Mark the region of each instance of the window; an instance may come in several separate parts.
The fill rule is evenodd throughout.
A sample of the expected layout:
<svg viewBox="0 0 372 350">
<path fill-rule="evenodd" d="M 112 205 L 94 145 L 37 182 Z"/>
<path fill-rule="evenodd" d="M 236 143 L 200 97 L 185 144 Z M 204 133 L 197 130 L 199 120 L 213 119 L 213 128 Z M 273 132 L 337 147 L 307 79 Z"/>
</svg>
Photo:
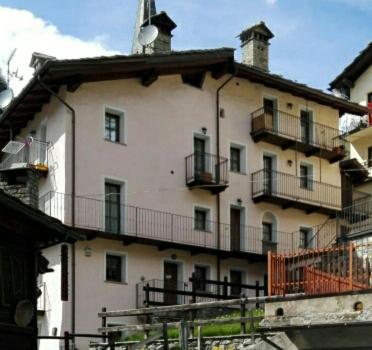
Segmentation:
<svg viewBox="0 0 372 350">
<path fill-rule="evenodd" d="M 194 212 L 194 228 L 195 230 L 204 231 L 209 231 L 211 230 L 210 215 L 210 209 L 202 207 L 195 207 Z"/>
<path fill-rule="evenodd" d="M 106 256 L 106 281 L 112 282 L 125 283 L 126 281 L 126 268 L 127 266 L 126 255 L 118 253 L 107 253 Z"/>
<path fill-rule="evenodd" d="M 368 147 L 368 161 L 367 159 L 368 168 L 372 167 L 372 147 Z"/>
<path fill-rule="evenodd" d="M 300 248 L 309 248 L 309 244 L 310 244 L 312 230 L 308 228 L 300 228 Z"/>
<path fill-rule="evenodd" d="M 241 170 L 241 151 L 239 148 L 231 147 L 230 150 L 230 170 L 234 172 L 240 172 Z"/>
<path fill-rule="evenodd" d="M 369 92 L 367 95 L 367 103 L 372 103 L 372 92 Z"/>
<path fill-rule="evenodd" d="M 120 233 L 121 229 L 121 185 L 106 182 L 105 185 L 105 226 L 106 232 L 113 233 Z"/>
<path fill-rule="evenodd" d="M 120 142 L 120 116 L 107 112 L 106 111 L 105 118 L 105 139 L 114 142 Z"/>
<path fill-rule="evenodd" d="M 312 188 L 312 167 L 311 165 L 307 165 L 301 164 L 300 167 L 300 187 L 304 189 L 308 189 L 311 190 Z"/>
<path fill-rule="evenodd" d="M 210 272 L 210 268 L 206 266 L 196 265 L 194 269 L 196 281 L 195 280 L 196 286 L 196 290 L 206 292 L 207 290 L 207 284 L 206 282 L 209 278 Z"/>
<path fill-rule="evenodd" d="M 272 242 L 273 240 L 273 227 L 272 223 L 268 223 L 264 222 L 262 223 L 263 233 L 263 241 L 268 242 Z"/>
</svg>

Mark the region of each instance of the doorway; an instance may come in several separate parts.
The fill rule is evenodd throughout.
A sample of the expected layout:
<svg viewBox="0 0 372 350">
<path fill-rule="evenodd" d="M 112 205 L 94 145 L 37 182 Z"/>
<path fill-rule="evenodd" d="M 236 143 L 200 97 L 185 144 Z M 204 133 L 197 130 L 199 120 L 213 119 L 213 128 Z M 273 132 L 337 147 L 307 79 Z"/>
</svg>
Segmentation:
<svg viewBox="0 0 372 350">
<path fill-rule="evenodd" d="M 242 220 L 241 218 L 242 214 L 242 210 L 238 208 L 232 207 L 230 209 L 230 241 L 231 250 L 234 251 L 240 251 L 241 246 L 241 236 Z"/>
<path fill-rule="evenodd" d="M 243 282 L 243 272 L 240 270 L 230 270 L 230 280 L 232 284 L 234 284 L 230 289 L 230 295 L 235 296 L 240 296 L 242 292 L 242 288 L 241 286 Z"/>
<path fill-rule="evenodd" d="M 263 160 L 263 190 L 265 195 L 269 195 L 269 197 L 272 193 L 273 187 L 273 174 L 274 164 L 273 158 L 272 156 L 264 155 Z"/>
<path fill-rule="evenodd" d="M 265 119 L 265 128 L 270 130 L 272 131 L 276 131 L 277 129 L 277 103 L 276 99 L 268 98 L 264 98 L 263 100 L 263 104 Z"/>
<path fill-rule="evenodd" d="M 178 283 L 178 278 L 179 278 L 178 274 L 179 264 L 177 263 L 165 261 L 164 264 L 164 289 L 167 291 L 177 291 Z M 164 304 L 167 305 L 176 305 L 178 300 L 177 293 L 169 292 L 165 292 L 164 295 Z"/>
</svg>

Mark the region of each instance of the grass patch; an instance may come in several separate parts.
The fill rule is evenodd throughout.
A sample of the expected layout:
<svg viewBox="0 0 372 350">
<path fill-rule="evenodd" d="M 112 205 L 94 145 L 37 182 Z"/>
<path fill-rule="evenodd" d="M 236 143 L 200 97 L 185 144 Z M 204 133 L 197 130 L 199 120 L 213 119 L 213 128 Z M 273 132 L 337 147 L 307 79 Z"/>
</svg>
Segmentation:
<svg viewBox="0 0 372 350">
<path fill-rule="evenodd" d="M 206 337 L 219 336 L 223 336 L 236 335 L 240 334 L 240 323 L 234 323 L 230 324 L 210 324 L 202 326 L 202 336 Z M 140 341 L 144 339 L 144 332 L 138 332 L 121 338 L 122 341 Z M 179 335 L 179 330 L 176 328 L 168 328 L 168 339 L 178 339 Z M 232 318 L 238 318 L 241 314 L 237 311 L 235 311 L 220 317 L 216 317 L 219 319 Z M 253 312 L 253 317 L 261 317 L 264 315 L 263 310 L 259 309 L 255 309 Z M 249 333 L 251 331 L 250 327 L 250 323 L 248 320 L 246 323 L 246 333 Z M 258 320 L 254 324 L 254 329 L 256 329 L 258 325 Z M 194 331 L 194 336 L 197 336 L 197 328 Z M 150 335 L 152 335 L 156 332 L 150 332 Z M 247 317 L 249 314 L 247 311 Z"/>
</svg>

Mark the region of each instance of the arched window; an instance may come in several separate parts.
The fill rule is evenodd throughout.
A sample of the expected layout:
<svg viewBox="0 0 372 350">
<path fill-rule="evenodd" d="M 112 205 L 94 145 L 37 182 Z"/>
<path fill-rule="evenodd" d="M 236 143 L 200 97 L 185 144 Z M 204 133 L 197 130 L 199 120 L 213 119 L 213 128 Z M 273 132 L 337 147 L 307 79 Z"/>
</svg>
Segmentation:
<svg viewBox="0 0 372 350">
<path fill-rule="evenodd" d="M 277 221 L 275 216 L 271 213 L 267 212 L 263 214 L 262 225 L 263 241 L 268 242 L 276 242 Z"/>
</svg>

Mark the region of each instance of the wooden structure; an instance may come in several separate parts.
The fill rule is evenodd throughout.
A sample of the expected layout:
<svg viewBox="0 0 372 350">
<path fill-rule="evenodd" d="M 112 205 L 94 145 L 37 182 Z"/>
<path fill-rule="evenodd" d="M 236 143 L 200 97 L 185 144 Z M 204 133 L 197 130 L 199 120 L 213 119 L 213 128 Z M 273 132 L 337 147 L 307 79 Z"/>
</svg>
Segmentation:
<svg viewBox="0 0 372 350">
<path fill-rule="evenodd" d="M 44 247 L 53 245 L 65 241 L 70 243 L 80 237 L 55 219 L 49 217 L 41 212 L 30 207 L 18 200 L 0 191 L 0 228 L 1 232 L 0 239 L 0 349 L 15 350 L 37 350 L 37 328 L 36 311 L 38 294 L 37 283 L 37 275 L 48 271 L 47 267 L 48 263 L 46 259 L 42 257 L 39 251 Z"/>
<path fill-rule="evenodd" d="M 268 295 L 279 295 L 283 296 L 294 293 L 305 293 L 305 295 L 322 295 L 363 290 L 372 289 L 371 282 L 370 252 L 372 245 L 370 241 L 355 243 L 351 242 L 338 244 L 328 248 L 313 250 L 304 250 L 303 252 L 291 254 L 274 254 L 269 251 L 268 258 Z"/>
</svg>

